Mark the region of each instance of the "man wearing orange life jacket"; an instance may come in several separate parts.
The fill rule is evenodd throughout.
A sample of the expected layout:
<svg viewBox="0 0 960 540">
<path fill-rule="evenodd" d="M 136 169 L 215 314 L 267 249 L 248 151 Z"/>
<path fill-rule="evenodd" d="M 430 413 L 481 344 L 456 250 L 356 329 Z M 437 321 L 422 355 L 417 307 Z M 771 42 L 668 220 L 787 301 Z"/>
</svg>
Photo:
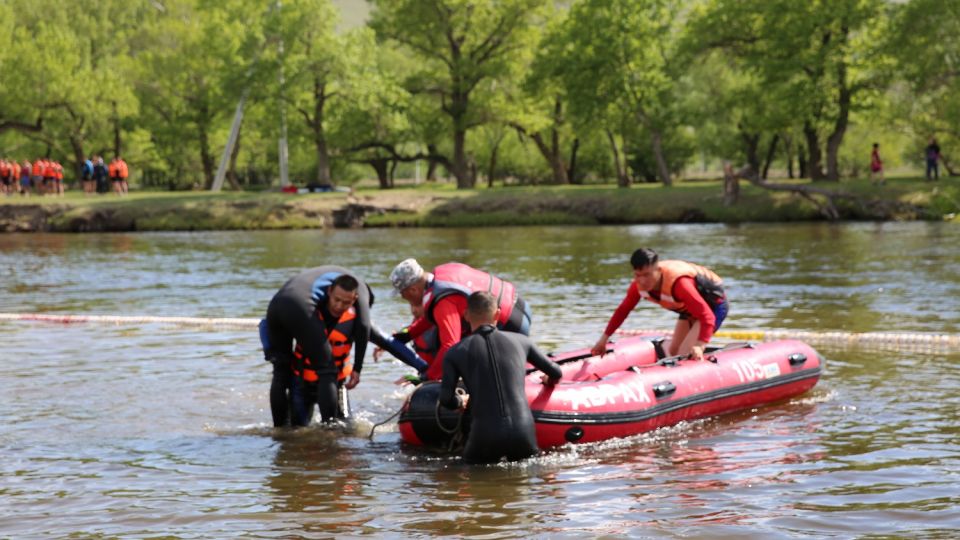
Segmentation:
<svg viewBox="0 0 960 540">
<path fill-rule="evenodd" d="M 0 191 L 8 196 L 12 191 L 11 187 L 12 185 L 12 168 L 10 163 L 5 159 L 0 159 Z"/>
<path fill-rule="evenodd" d="M 314 404 L 318 405 L 324 423 L 348 415 L 343 388 L 352 389 L 359 383 L 364 356 L 371 329 L 369 310 L 373 300 L 372 292 L 367 285 L 341 266 L 322 266 L 304 272 L 289 280 L 271 300 L 260 330 L 266 359 L 273 363 L 273 378 L 270 394 L 271 410 L 275 426 L 308 426 L 313 415 Z M 352 348 L 354 352 L 353 364 L 348 361 Z"/>
<path fill-rule="evenodd" d="M 39 194 L 43 194 L 45 192 L 44 179 L 44 173 L 45 167 L 43 158 L 37 158 L 32 165 L 32 178 L 33 186 Z"/>
<path fill-rule="evenodd" d="M 128 173 L 128 168 L 126 163 L 120 156 L 116 156 L 111 162 L 108 167 L 108 173 L 111 179 L 115 193 L 118 195 L 125 195 L 128 191 L 127 181 Z"/>
<path fill-rule="evenodd" d="M 48 158 L 43 161 L 44 192 L 48 193 L 58 194 L 58 191 L 55 180 L 56 175 L 53 160 Z"/>
<path fill-rule="evenodd" d="M 729 309 L 721 278 L 708 268 L 678 260 L 659 261 L 659 256 L 652 249 L 642 248 L 635 251 L 631 257 L 631 264 L 634 269 L 634 278 L 630 285 L 626 296 L 609 321 L 606 329 L 592 349 L 593 355 L 603 355 L 606 351 L 608 339 L 616 331 L 643 297 L 679 314 L 667 351 L 668 356 L 688 354 L 694 359 L 703 360 L 703 349 L 724 321 Z"/>
<path fill-rule="evenodd" d="M 474 292 L 483 291 L 492 293 L 497 300 L 499 309 L 497 327 L 502 330 L 529 335 L 531 320 L 531 312 L 527 303 L 519 296 L 514 285 L 496 276 L 460 263 L 452 262 L 436 266 L 432 272 L 426 272 L 414 258 L 400 262 L 391 273 L 390 278 L 395 290 L 412 306 L 422 306 L 423 316 L 408 328 L 408 337 L 415 339 L 436 326 L 439 344 L 435 357 L 424 375 L 430 380 L 438 380 L 442 375 L 444 354 L 454 345 L 471 332 L 471 327 L 465 318 L 467 297 Z"/>
<path fill-rule="evenodd" d="M 118 156 L 117 158 L 118 162 L 118 175 L 120 179 L 120 187 L 122 196 L 128 194 L 128 177 L 129 173 L 128 166 L 124 159 Z"/>
</svg>

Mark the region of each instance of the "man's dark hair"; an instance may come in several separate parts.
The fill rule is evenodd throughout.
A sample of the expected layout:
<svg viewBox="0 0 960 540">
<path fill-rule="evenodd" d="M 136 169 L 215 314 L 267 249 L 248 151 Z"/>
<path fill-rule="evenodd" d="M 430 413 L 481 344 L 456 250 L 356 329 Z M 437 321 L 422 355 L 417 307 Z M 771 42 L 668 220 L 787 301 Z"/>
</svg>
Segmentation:
<svg viewBox="0 0 960 540">
<path fill-rule="evenodd" d="M 640 248 L 634 251 L 630 259 L 631 264 L 634 269 L 640 269 L 654 264 L 658 262 L 659 257 L 657 253 L 651 249 L 647 248 Z"/>
<path fill-rule="evenodd" d="M 355 292 L 359 287 L 359 283 L 357 279 L 350 275 L 346 274 L 342 274 L 333 280 L 331 287 L 337 287 L 347 292 Z"/>
<path fill-rule="evenodd" d="M 467 304 L 467 309 L 472 315 L 486 318 L 495 316 L 498 307 L 496 297 L 491 293 L 484 291 L 478 291 L 473 293 L 468 297 Z"/>
</svg>

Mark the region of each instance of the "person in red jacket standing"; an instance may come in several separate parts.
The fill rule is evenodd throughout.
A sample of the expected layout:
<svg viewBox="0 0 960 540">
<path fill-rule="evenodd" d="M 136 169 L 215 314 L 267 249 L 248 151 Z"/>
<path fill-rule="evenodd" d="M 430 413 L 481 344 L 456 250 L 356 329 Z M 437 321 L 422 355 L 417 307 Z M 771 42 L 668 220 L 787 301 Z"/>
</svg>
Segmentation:
<svg viewBox="0 0 960 540">
<path fill-rule="evenodd" d="M 642 248 L 635 251 L 631 256 L 634 278 L 629 287 L 626 296 L 610 319 L 604 332 L 590 351 L 595 355 L 603 355 L 606 351 L 608 339 L 621 325 L 634 307 L 644 298 L 680 315 L 666 350 L 669 356 L 688 354 L 696 360 L 703 360 L 703 348 L 720 327 L 728 312 L 729 306 L 720 277 L 708 268 L 684 261 L 674 260 L 660 261 L 658 254 L 651 249 Z"/>
</svg>

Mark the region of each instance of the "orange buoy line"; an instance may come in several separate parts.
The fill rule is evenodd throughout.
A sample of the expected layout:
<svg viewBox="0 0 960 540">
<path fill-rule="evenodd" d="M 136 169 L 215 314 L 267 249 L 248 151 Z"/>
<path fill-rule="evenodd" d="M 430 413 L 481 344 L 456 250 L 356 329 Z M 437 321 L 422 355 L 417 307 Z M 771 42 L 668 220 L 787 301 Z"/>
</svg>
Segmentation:
<svg viewBox="0 0 960 540">
<path fill-rule="evenodd" d="M 813 345 L 890 347 L 908 349 L 960 350 L 960 335 L 950 334 L 883 332 L 866 332 L 862 333 L 833 331 L 827 332 L 820 332 L 796 330 L 722 330 L 715 333 L 715 337 L 743 341 L 769 341 L 785 339 L 797 339 Z M 619 330 L 617 333 L 625 336 L 647 334 L 657 334 L 669 336 L 672 332 L 652 329 Z"/>
<path fill-rule="evenodd" d="M 231 328 L 249 328 L 258 326 L 260 319 L 256 318 L 218 318 L 184 317 L 142 316 L 79 315 L 60 314 L 12 313 L 0 313 L 0 321 L 31 321 L 64 324 L 83 323 L 98 323 L 119 325 L 130 324 L 160 324 L 178 326 L 193 326 Z"/>
</svg>

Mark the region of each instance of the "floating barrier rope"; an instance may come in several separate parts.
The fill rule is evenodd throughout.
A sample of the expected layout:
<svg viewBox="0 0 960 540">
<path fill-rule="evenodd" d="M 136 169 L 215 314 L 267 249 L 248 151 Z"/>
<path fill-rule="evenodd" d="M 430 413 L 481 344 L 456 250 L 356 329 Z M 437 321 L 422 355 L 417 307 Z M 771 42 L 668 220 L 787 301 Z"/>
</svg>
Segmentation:
<svg viewBox="0 0 960 540">
<path fill-rule="evenodd" d="M 879 332 L 856 333 L 852 332 L 819 332 L 796 330 L 722 330 L 715 333 L 714 337 L 745 341 L 770 341 L 784 339 L 797 339 L 813 345 L 891 347 L 901 349 L 917 349 L 960 350 L 960 335 L 950 334 Z M 616 333 L 624 336 L 657 334 L 667 336 L 673 332 L 652 329 L 638 329 L 634 330 L 621 330 Z"/>
<path fill-rule="evenodd" d="M 84 323 L 98 323 L 119 325 L 134 324 L 159 324 L 177 326 L 189 326 L 231 328 L 255 328 L 259 324 L 260 318 L 217 318 L 183 317 L 140 316 L 75 315 L 0 313 L 0 321 L 32 321 L 65 324 Z"/>
<path fill-rule="evenodd" d="M 952 334 L 882 332 L 820 332 L 796 330 L 721 330 L 714 335 L 719 338 L 746 341 L 769 341 L 783 339 L 798 339 L 814 345 L 891 347 L 909 349 L 960 350 L 960 335 Z M 158 324 L 176 326 L 219 328 L 257 328 L 260 318 L 215 318 L 191 317 L 133 316 L 85 315 L 22 313 L 0 313 L 0 321 L 30 321 L 62 324 L 95 323 L 120 325 L 135 324 Z M 618 330 L 621 336 L 642 335 L 660 335 L 669 336 L 672 332 L 656 329 Z"/>
</svg>

